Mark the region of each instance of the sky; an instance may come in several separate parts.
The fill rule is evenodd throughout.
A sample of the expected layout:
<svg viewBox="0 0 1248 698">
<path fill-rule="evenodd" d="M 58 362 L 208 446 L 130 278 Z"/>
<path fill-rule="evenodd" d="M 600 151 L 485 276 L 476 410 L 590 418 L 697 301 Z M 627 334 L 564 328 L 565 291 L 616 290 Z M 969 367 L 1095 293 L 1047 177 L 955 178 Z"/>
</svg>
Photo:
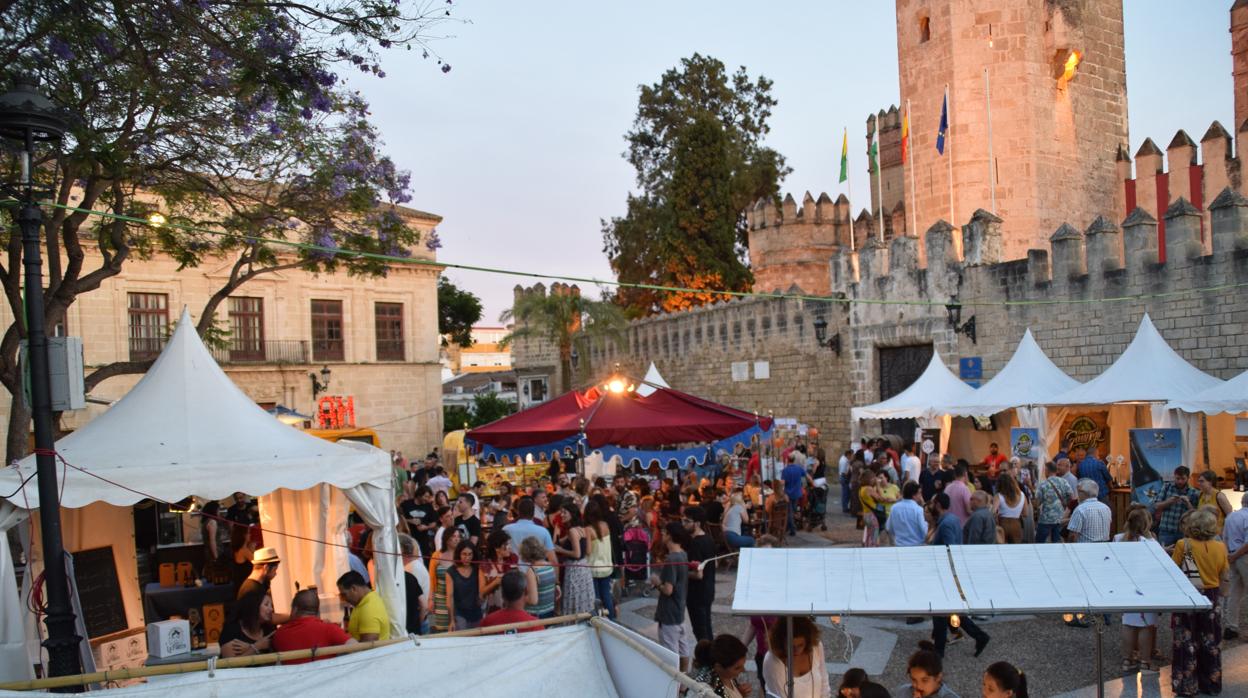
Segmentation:
<svg viewBox="0 0 1248 698">
<path fill-rule="evenodd" d="M 593 278 L 613 278 L 602 248 L 601 219 L 623 214 L 634 171 L 621 156 L 635 114 L 639 85 L 651 83 L 695 51 L 772 80 L 776 105 L 766 143 L 786 156 L 793 171 L 780 187 L 800 200 L 804 192 L 837 194 L 841 129 L 849 127 L 851 169 L 866 170 L 863 148 L 866 115 L 899 102 L 894 4 L 886 0 L 750 3 L 727 0 L 588 2 L 462 0 L 453 11 L 465 23 L 444 25 L 434 48 L 453 68 L 446 74 L 416 52 L 390 51 L 383 55 L 384 79 L 367 76 L 350 80 L 370 102 L 389 154 L 412 175 L 413 207 L 442 215 L 440 261 Z M 1228 0 L 1198 0 L 1177 6 L 1170 0 L 1127 0 L 1124 10 L 1131 153 L 1150 135 L 1163 150 L 1180 127 L 1198 141 L 1215 118 L 1234 133 Z M 516 284 L 531 285 L 534 279 L 448 268 L 447 277 L 482 298 L 485 309 L 481 324 L 496 324 Z"/>
</svg>

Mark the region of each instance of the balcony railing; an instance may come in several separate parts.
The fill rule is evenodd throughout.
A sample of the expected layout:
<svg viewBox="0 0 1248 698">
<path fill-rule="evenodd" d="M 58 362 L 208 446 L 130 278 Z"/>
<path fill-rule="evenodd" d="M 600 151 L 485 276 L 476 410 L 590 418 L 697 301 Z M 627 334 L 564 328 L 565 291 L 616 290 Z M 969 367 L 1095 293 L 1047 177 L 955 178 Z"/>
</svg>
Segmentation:
<svg viewBox="0 0 1248 698">
<path fill-rule="evenodd" d="M 267 340 L 263 341 L 251 340 L 244 341 L 232 340 L 225 347 L 214 347 L 210 349 L 215 360 L 222 364 L 261 363 L 294 364 L 305 364 L 309 362 L 309 342 L 300 340 Z"/>
</svg>

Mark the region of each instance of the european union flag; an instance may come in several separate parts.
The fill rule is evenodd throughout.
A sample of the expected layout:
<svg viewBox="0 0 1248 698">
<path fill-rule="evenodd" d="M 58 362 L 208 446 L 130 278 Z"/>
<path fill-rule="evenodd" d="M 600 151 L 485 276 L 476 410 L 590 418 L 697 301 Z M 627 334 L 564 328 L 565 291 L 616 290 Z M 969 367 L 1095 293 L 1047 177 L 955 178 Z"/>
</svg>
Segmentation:
<svg viewBox="0 0 1248 698">
<path fill-rule="evenodd" d="M 944 152 L 946 135 L 948 128 L 948 94 L 946 91 L 943 101 L 938 133 L 936 141 L 936 148 L 942 156 Z"/>
</svg>

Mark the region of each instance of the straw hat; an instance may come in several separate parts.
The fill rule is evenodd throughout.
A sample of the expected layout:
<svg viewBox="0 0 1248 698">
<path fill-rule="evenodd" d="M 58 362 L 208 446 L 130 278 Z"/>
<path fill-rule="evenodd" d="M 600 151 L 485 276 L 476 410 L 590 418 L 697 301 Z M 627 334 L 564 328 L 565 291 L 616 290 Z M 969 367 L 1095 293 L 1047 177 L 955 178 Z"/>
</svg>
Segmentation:
<svg viewBox="0 0 1248 698">
<path fill-rule="evenodd" d="M 271 547 L 257 549 L 253 554 L 252 565 L 279 563 L 280 559 L 276 549 Z"/>
</svg>

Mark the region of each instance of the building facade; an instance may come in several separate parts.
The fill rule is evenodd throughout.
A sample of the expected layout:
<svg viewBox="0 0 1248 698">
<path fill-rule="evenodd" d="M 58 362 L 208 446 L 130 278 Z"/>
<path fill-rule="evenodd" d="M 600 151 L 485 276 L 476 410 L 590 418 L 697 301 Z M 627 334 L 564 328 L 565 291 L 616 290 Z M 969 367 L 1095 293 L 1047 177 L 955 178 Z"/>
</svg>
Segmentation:
<svg viewBox="0 0 1248 698">
<path fill-rule="evenodd" d="M 261 276 L 246 283 L 216 309 L 217 326 L 229 332 L 225 345 L 210 348 L 227 375 L 251 398 L 265 408 L 281 405 L 306 415 L 316 414 L 312 376 L 323 384 L 323 369 L 329 369 L 329 382 L 319 394 L 354 398 L 356 426 L 376 429 L 383 448 L 421 454 L 440 444 L 442 419 L 437 319 L 437 280 L 440 269 L 435 266 L 394 265 L 384 277 L 364 283 L 343 273 L 317 275 L 299 270 L 285 270 Z M 98 290 L 81 295 L 68 311 L 63 334 L 82 337 L 86 371 L 115 362 L 153 358 L 158 355 L 184 306 L 197 323 L 207 300 L 228 278 L 232 260 L 208 260 L 196 268 L 179 270 L 176 260 L 157 256 L 127 261 L 122 273 L 105 281 Z M 108 378 L 91 391 L 90 397 L 103 402 L 119 400 L 142 376 L 130 375 Z M 408 224 L 427 234 L 442 219 L 435 215 L 401 208 Z M 107 408 L 91 403 L 87 409 L 63 414 L 64 427 L 77 428 Z M 412 257 L 433 261 L 435 254 L 420 243 L 412 251 Z M 7 401 L 0 420 L 7 422 Z"/>
</svg>

